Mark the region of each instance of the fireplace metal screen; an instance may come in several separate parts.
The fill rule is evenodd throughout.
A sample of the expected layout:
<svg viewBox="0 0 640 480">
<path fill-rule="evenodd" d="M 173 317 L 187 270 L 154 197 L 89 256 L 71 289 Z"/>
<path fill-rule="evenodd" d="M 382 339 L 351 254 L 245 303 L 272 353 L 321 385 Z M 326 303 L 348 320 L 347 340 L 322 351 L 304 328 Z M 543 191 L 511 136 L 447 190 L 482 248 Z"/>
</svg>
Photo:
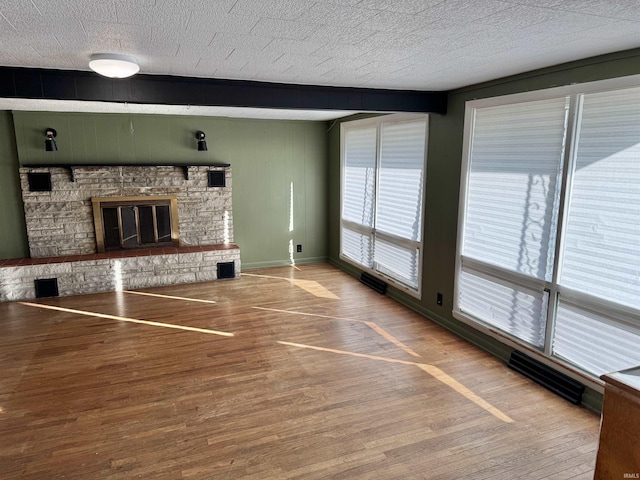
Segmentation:
<svg viewBox="0 0 640 480">
<path fill-rule="evenodd" d="M 150 196 L 148 197 L 109 197 L 92 199 L 96 235 L 97 251 L 102 252 L 109 250 L 142 248 L 158 246 L 179 245 L 177 210 L 177 199 L 173 196 Z"/>
</svg>

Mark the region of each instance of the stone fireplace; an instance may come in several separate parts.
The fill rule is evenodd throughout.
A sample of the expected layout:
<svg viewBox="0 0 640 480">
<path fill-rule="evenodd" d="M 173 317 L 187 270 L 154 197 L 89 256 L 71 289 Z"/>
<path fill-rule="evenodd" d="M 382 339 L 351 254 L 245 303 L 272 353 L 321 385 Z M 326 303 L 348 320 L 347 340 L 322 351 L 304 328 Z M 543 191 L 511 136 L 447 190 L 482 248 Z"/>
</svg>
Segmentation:
<svg viewBox="0 0 640 480">
<path fill-rule="evenodd" d="M 39 279 L 56 280 L 59 295 L 65 295 L 213 280 L 220 278 L 238 277 L 240 273 L 240 250 L 233 242 L 233 225 L 230 166 L 225 163 L 205 166 L 165 165 L 74 165 L 54 166 L 34 165 L 20 167 L 20 175 L 29 247 L 31 258 L 0 261 L 0 301 L 35 298 Z"/>
<path fill-rule="evenodd" d="M 113 207 L 136 207 L 136 202 L 150 206 L 163 201 L 173 210 L 172 245 L 177 246 L 191 246 L 233 243 L 233 232 L 231 167 L 225 164 L 217 164 L 212 166 L 111 166 L 21 167 L 20 172 L 30 255 L 34 258 L 95 253 L 99 252 L 96 232 L 100 231 L 96 224 L 105 220 L 103 215 L 96 219 L 95 204 L 112 202 Z M 49 173 L 51 178 L 51 191 L 33 191 L 30 187 L 29 174 Z M 224 173 L 224 187 L 209 187 L 211 171 Z M 129 226 L 142 216 L 141 212 L 130 209 L 124 214 Z M 111 221 L 122 222 L 121 209 L 120 214 L 111 211 L 108 215 Z M 124 236 L 129 236 L 133 233 L 129 228 Z M 133 241 L 125 244 L 133 248 Z"/>
</svg>

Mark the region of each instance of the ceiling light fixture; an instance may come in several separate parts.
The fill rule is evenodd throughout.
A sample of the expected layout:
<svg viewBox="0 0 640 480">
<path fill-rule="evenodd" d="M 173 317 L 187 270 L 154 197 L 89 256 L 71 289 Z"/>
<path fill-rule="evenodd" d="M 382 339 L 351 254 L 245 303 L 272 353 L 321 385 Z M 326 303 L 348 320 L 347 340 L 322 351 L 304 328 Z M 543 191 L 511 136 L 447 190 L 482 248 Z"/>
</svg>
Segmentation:
<svg viewBox="0 0 640 480">
<path fill-rule="evenodd" d="M 98 74 L 111 78 L 127 78 L 137 73 L 140 69 L 134 58 L 129 56 L 118 54 L 93 54 L 89 63 L 89 67 Z"/>
</svg>

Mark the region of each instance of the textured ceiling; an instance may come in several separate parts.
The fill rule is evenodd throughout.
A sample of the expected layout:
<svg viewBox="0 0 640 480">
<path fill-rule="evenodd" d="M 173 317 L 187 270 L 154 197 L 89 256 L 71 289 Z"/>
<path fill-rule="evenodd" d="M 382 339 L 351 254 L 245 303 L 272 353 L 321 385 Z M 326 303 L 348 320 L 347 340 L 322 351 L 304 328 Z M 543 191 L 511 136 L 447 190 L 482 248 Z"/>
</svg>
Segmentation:
<svg viewBox="0 0 640 480">
<path fill-rule="evenodd" d="M 640 46 L 640 0 L 229 0 L 0 0 L 0 65 L 85 70 L 91 53 L 124 53 L 136 57 L 143 73 L 324 85 L 423 90 L 445 90 L 576 59 Z"/>
</svg>

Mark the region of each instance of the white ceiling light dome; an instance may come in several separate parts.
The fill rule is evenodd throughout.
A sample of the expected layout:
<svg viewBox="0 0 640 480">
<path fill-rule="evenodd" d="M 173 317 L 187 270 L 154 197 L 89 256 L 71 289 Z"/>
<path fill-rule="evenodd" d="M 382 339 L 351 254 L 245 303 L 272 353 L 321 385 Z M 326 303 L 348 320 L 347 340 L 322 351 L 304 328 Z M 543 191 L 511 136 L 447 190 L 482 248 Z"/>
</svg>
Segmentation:
<svg viewBox="0 0 640 480">
<path fill-rule="evenodd" d="M 141 69 L 134 58 L 126 55 L 118 54 L 95 54 L 90 57 L 89 67 L 98 74 L 111 78 L 126 78 L 136 74 Z"/>
</svg>

